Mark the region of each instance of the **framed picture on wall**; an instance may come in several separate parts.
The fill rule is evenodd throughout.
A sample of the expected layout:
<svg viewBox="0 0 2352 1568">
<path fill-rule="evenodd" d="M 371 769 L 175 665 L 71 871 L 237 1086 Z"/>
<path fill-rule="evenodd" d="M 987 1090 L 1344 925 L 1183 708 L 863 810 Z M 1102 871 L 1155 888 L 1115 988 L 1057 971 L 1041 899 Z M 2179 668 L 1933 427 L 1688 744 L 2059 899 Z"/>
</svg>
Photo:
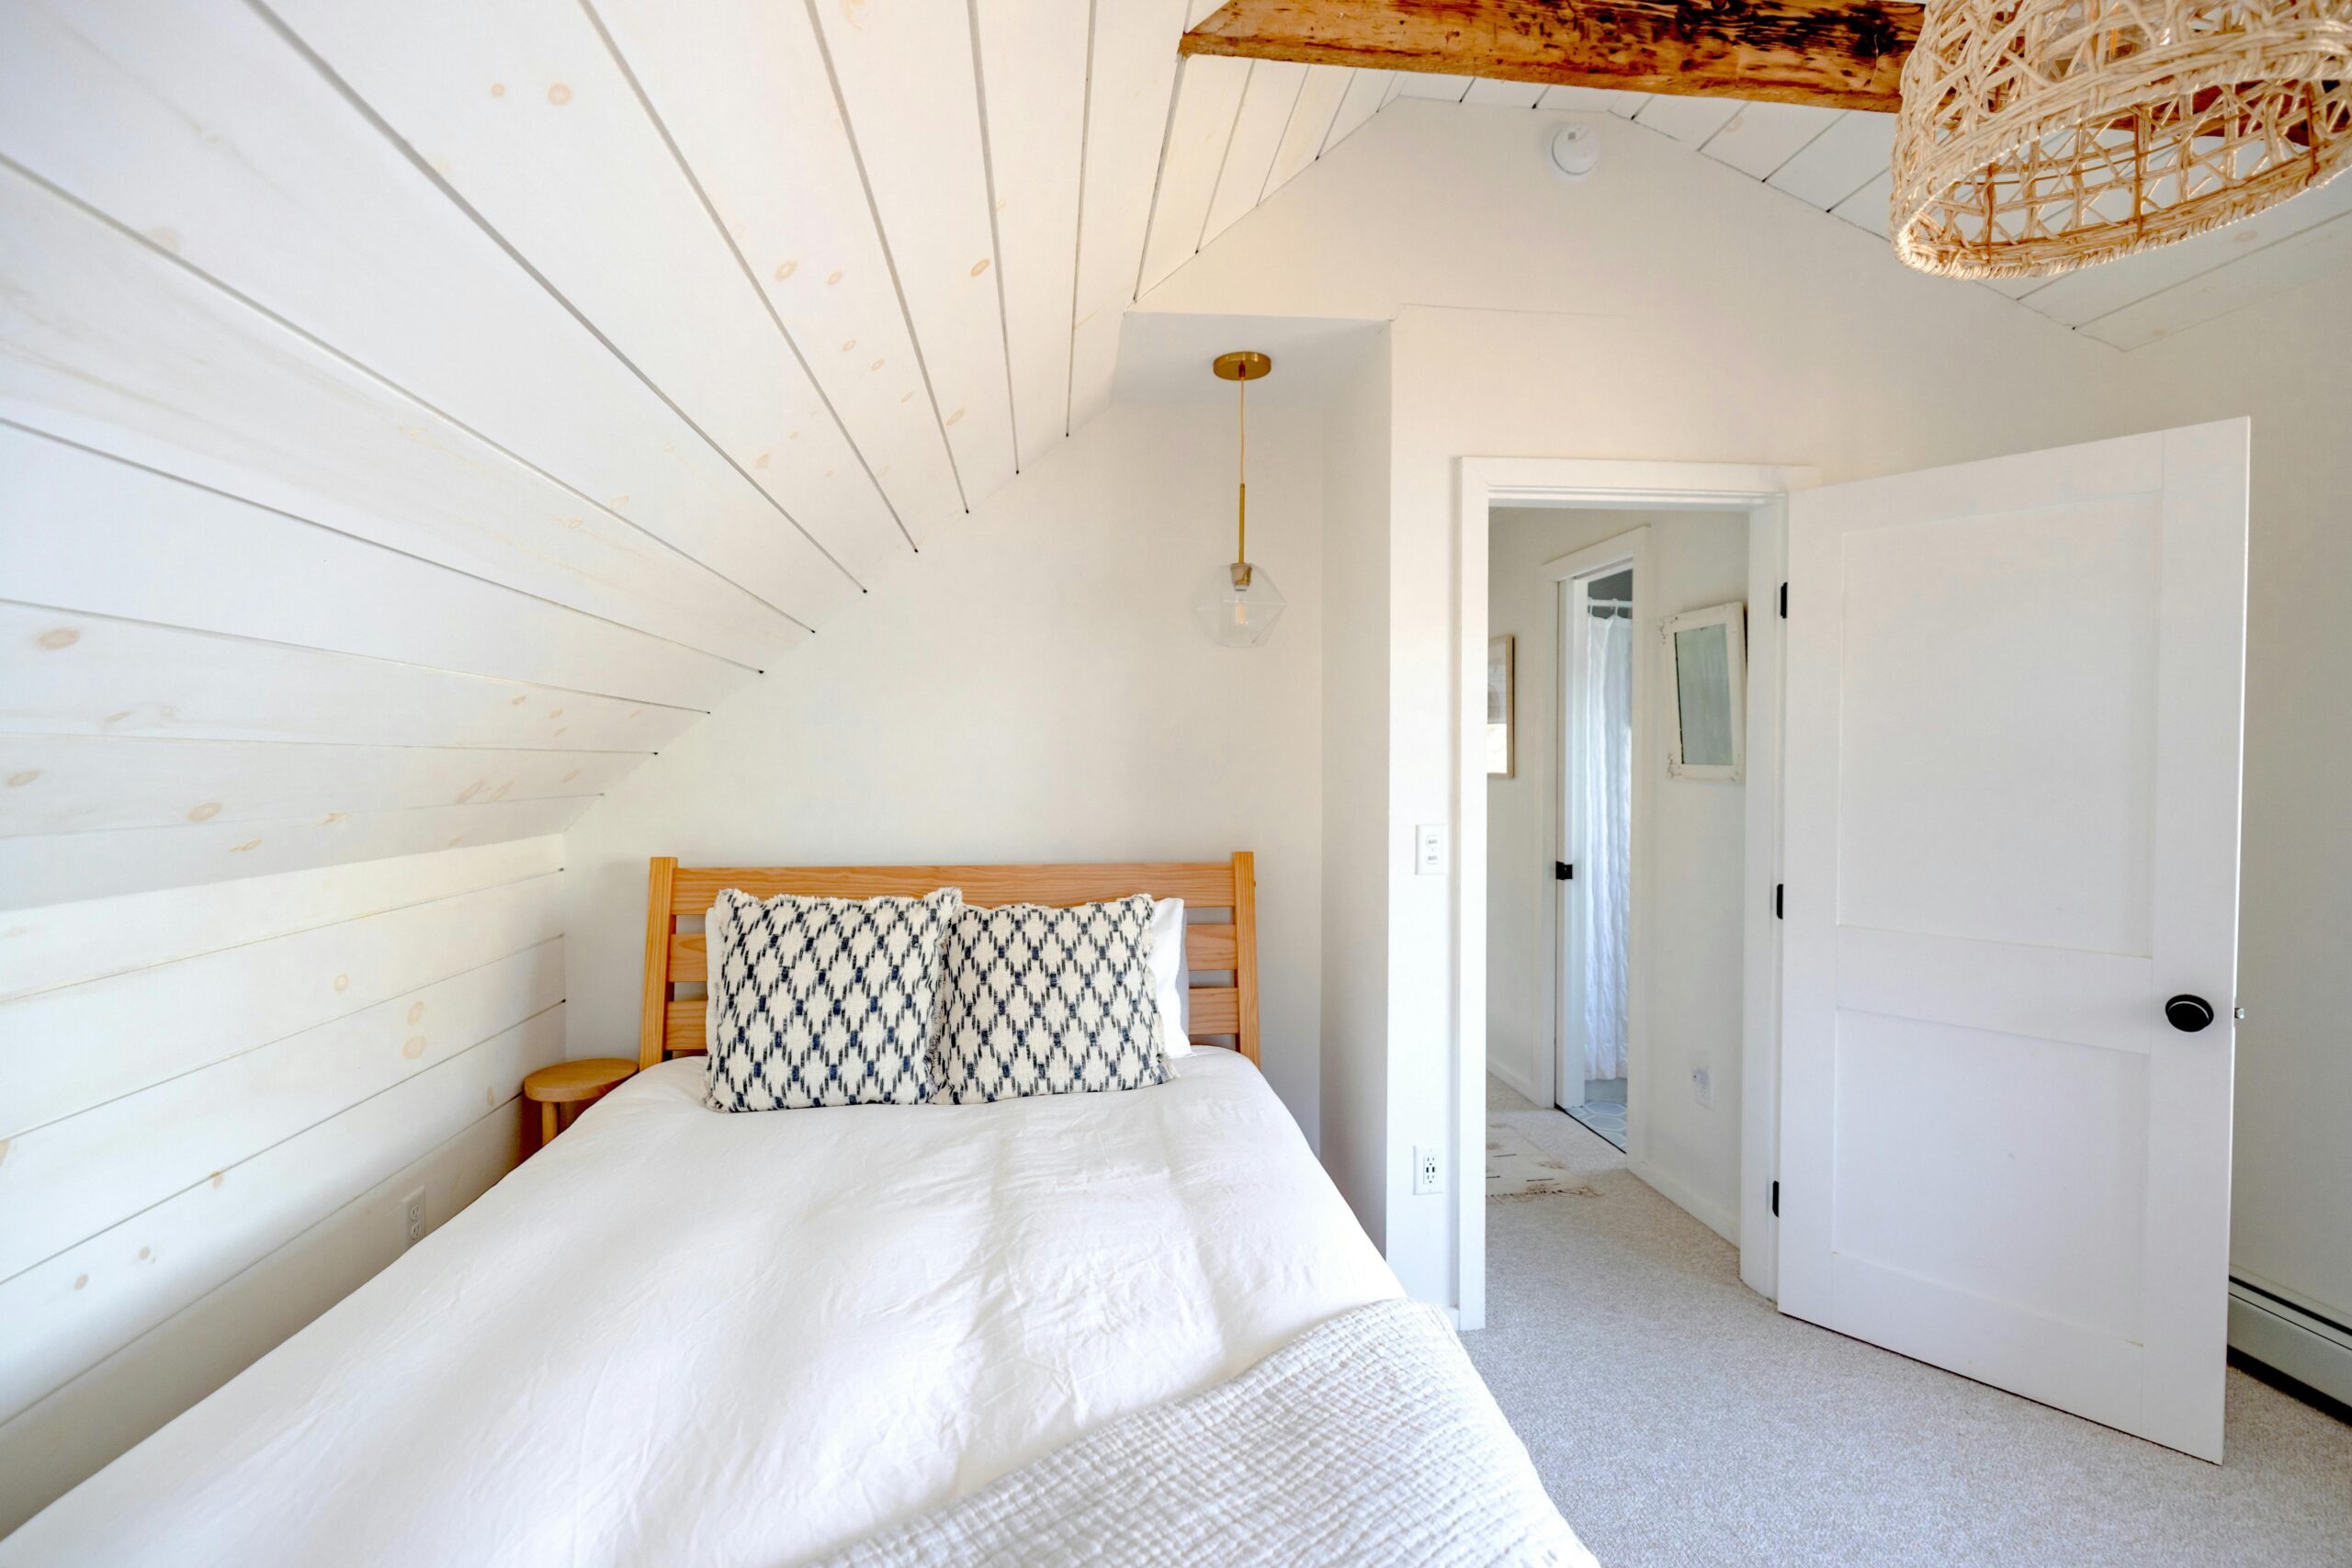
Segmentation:
<svg viewBox="0 0 2352 1568">
<path fill-rule="evenodd" d="M 1508 634 L 1489 638 L 1487 669 L 1487 772 L 1489 776 L 1511 777 L 1514 772 L 1513 717 L 1514 688 L 1514 637 Z"/>
</svg>

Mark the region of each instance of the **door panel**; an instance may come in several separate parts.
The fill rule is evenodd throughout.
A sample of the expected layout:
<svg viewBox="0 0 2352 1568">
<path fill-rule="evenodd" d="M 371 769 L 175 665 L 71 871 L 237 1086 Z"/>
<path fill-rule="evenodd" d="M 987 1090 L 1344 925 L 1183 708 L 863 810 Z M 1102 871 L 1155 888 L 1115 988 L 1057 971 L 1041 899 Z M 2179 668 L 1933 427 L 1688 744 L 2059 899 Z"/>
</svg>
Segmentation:
<svg viewBox="0 0 2352 1568">
<path fill-rule="evenodd" d="M 2210 1459 L 2219 1459 L 2225 1325 L 2247 432 L 2243 420 L 1797 493 L 1790 511 L 1780 1301 L 1784 1311 Z M 2178 991 L 2206 997 L 2221 1016 L 2202 1033 L 2171 1028 L 2163 1003 Z"/>
</svg>

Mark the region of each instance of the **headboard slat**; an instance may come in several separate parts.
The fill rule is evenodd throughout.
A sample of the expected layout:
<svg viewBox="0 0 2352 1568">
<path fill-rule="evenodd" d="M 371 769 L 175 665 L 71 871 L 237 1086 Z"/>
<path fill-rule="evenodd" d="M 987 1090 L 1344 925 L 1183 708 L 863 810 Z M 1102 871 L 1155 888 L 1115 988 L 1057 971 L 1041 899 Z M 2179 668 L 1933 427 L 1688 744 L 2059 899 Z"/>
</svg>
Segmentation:
<svg viewBox="0 0 2352 1568">
<path fill-rule="evenodd" d="M 1020 901 L 1067 906 L 1148 893 L 1156 897 L 1182 897 L 1191 908 L 1231 910 L 1231 923 L 1187 926 L 1186 969 L 1197 973 L 1233 976 L 1232 984 L 1189 986 L 1190 1029 L 1195 1034 L 1230 1034 L 1251 1063 L 1259 1061 L 1254 863 L 1250 852 L 1238 852 L 1226 862 L 1113 864 L 857 867 L 681 868 L 673 856 L 651 859 L 639 1063 L 652 1066 L 669 1055 L 700 1052 L 706 1040 L 706 1002 L 700 998 L 674 998 L 673 986 L 707 980 L 707 940 L 700 933 L 677 931 L 678 919 L 704 915 L 722 889 L 732 887 L 763 898 L 782 894 L 862 898 L 882 896 L 919 896 L 944 886 L 962 887 L 967 902 L 983 907 Z"/>
</svg>

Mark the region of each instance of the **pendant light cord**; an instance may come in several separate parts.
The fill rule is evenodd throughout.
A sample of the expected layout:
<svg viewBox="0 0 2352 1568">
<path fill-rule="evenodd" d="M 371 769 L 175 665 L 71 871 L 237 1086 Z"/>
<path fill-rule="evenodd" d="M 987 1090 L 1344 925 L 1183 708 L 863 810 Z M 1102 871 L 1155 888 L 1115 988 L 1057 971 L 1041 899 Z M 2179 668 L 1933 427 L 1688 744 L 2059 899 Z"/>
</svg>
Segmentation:
<svg viewBox="0 0 2352 1568">
<path fill-rule="evenodd" d="M 1237 382 L 1238 409 L 1238 524 L 1237 565 L 1247 564 L 1246 542 L 1246 378 L 1238 378 Z"/>
</svg>

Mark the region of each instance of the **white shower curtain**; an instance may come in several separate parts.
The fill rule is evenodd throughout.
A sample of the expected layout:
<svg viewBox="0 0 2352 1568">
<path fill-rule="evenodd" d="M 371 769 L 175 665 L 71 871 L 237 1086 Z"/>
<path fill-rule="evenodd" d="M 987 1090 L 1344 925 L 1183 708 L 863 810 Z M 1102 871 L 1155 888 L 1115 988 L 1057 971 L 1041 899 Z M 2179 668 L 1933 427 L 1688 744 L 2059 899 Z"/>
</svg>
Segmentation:
<svg viewBox="0 0 2352 1568">
<path fill-rule="evenodd" d="M 1580 965 L 1584 981 L 1579 1002 L 1588 1079 L 1613 1079 L 1626 1076 L 1628 906 L 1630 887 L 1630 839 L 1632 622 L 1622 615 L 1584 615 L 1582 667 L 1586 684 L 1575 759 L 1584 818 L 1585 856 L 1577 872 L 1587 883 Z"/>
</svg>

